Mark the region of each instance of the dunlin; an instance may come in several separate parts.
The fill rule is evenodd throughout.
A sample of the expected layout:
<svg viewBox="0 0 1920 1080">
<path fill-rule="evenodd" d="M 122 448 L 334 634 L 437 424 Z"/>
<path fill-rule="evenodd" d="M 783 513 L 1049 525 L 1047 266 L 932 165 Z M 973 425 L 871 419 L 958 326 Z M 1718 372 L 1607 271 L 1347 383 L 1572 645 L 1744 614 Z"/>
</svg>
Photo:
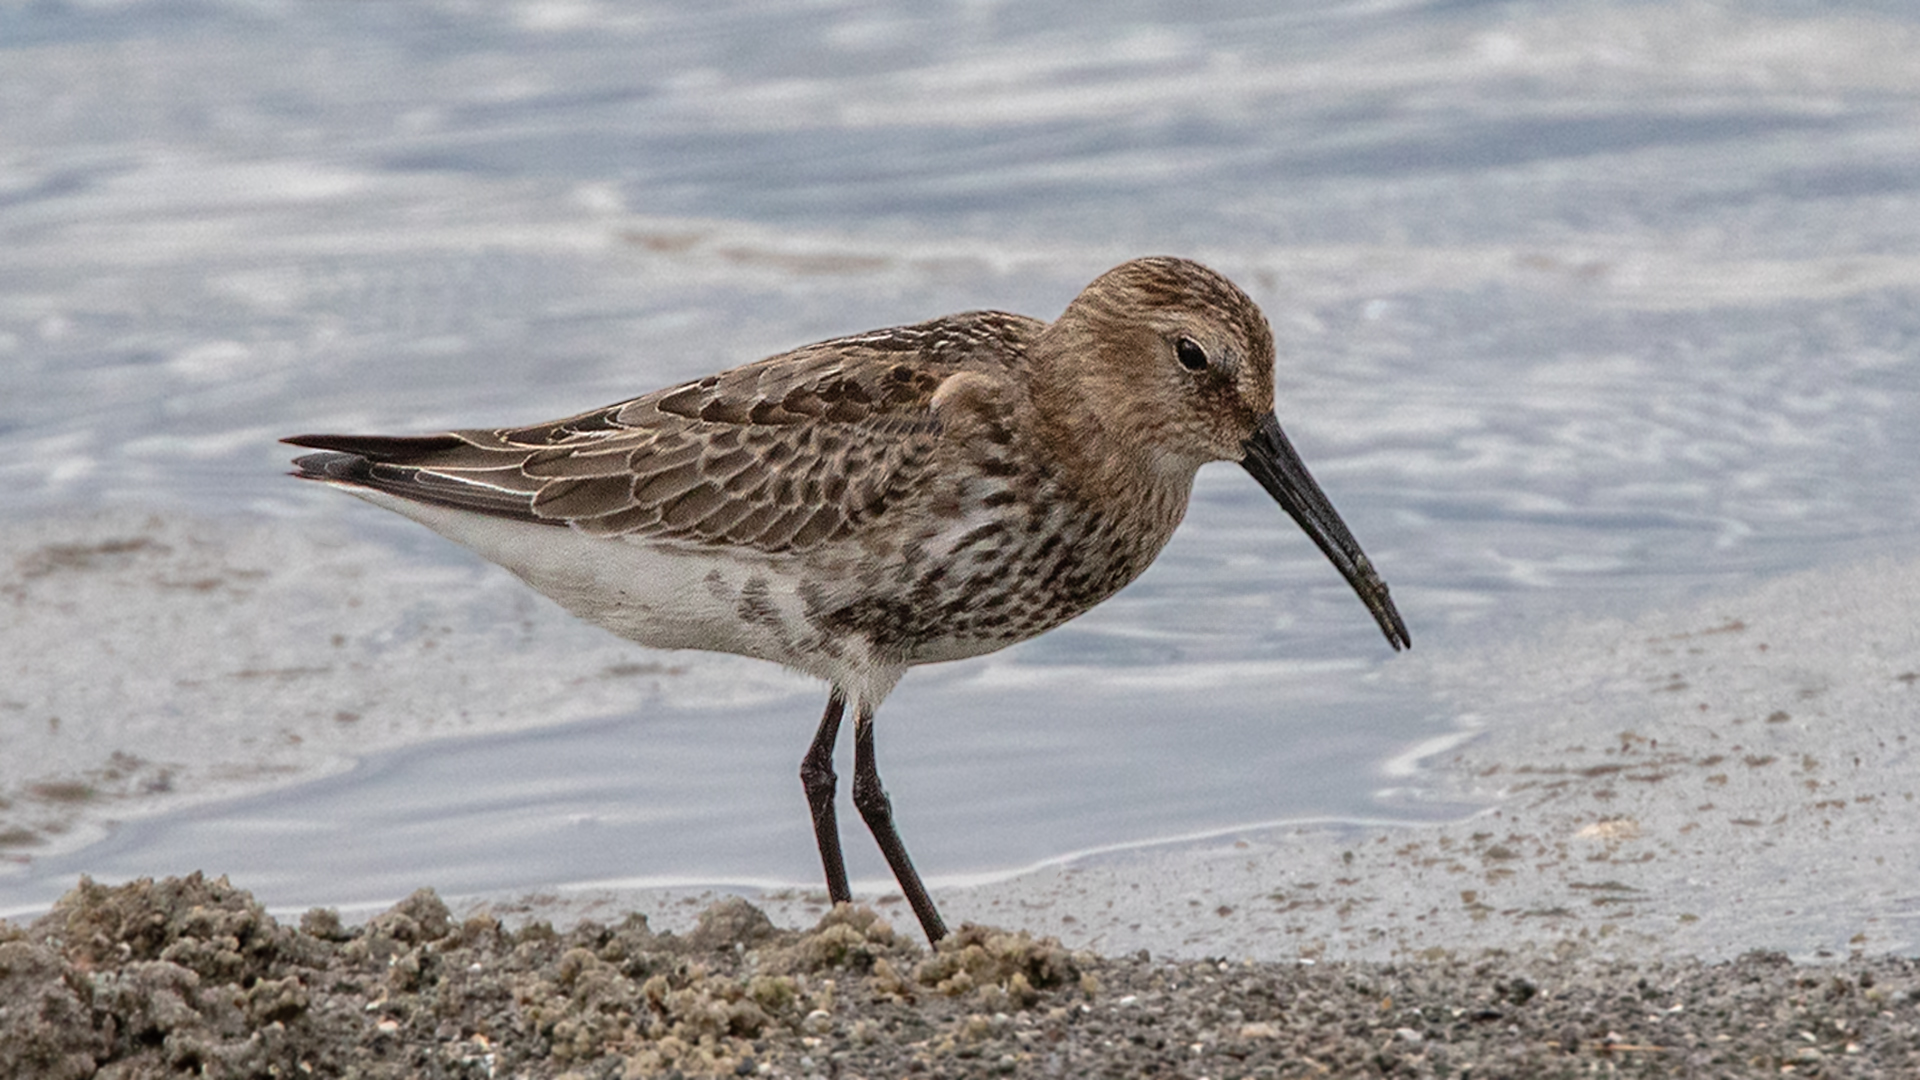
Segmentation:
<svg viewBox="0 0 1920 1080">
<path fill-rule="evenodd" d="M 833 750 L 845 710 L 854 710 L 854 799 L 930 941 L 946 930 L 896 830 L 875 761 L 873 716 L 909 667 L 984 654 L 1040 634 L 1090 609 L 1142 574 L 1183 518 L 1196 470 L 1209 461 L 1239 461 L 1307 533 L 1356 591 L 1396 650 L 1410 641 L 1385 585 L 1288 442 L 1274 416 L 1273 335 L 1257 305 L 1228 279 L 1192 261 L 1161 256 L 1130 261 L 1097 278 L 1051 323 L 995 311 L 973 312 L 827 341 L 565 419 L 523 427 L 413 436 L 301 435 L 284 441 L 325 451 L 297 458 L 298 476 L 328 482 L 409 517 L 497 562 L 575 614 L 647 647 L 710 649 L 773 661 L 829 682 L 828 705 L 800 769 L 832 901 L 850 900 L 836 822 Z"/>
</svg>

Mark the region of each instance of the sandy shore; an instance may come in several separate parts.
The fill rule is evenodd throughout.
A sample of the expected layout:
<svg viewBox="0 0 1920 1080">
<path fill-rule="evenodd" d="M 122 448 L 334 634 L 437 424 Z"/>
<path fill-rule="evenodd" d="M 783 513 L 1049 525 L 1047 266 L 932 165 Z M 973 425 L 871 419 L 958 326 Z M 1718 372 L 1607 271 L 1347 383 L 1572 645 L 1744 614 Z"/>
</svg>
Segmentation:
<svg viewBox="0 0 1920 1080">
<path fill-rule="evenodd" d="M 1807 961 L 1920 951 L 1920 867 L 1911 839 L 1920 831 L 1920 783 L 1913 720 L 1920 712 L 1920 563 L 1881 561 L 1804 573 L 1636 620 L 1572 624 L 1499 652 L 1414 658 L 1397 676 L 1426 682 L 1462 718 L 1464 743 L 1436 750 L 1437 795 L 1489 808 L 1465 820 L 1429 825 L 1294 824 L 1247 828 L 1204 839 L 1141 847 L 1039 867 L 992 883 L 936 889 L 948 917 L 1023 928 L 1112 956 L 1135 952 L 1261 960 L 1406 960 L 1439 951 L 1579 945 L 1610 957 L 1645 962 L 1680 956 L 1726 961 L 1760 948 Z M 638 909 L 679 930 L 717 893 L 614 888 L 557 891 L 530 899 L 534 910 L 559 922 Z M 808 926 L 827 911 L 822 892 L 744 893 L 783 926 Z M 897 896 L 873 891 L 865 899 L 907 920 Z"/>
<path fill-rule="evenodd" d="M 935 954 L 887 923 L 907 920 L 896 897 L 869 892 L 870 909 L 834 912 L 808 890 L 756 894 L 611 888 L 442 901 L 425 892 L 354 927 L 331 911 L 266 913 L 244 890 L 198 878 L 75 890 L 47 917 L 0 928 L 0 1076 L 112 1075 L 545 1076 L 696 1075 L 968 1076 L 1651 1075 L 1909 1075 L 1920 1069 L 1920 973 L 1914 962 L 1920 863 L 1911 857 L 1917 813 L 1911 722 L 1920 699 L 1920 563 L 1885 561 L 1805 573 L 1634 621 L 1569 625 L 1500 652 L 1420 656 L 1395 676 L 1423 682 L 1461 717 L 1464 743 L 1431 746 L 1444 797 L 1488 801 L 1488 811 L 1436 826 L 1274 825 L 1082 858 L 983 884 L 935 883 L 949 920 L 1007 929 L 965 931 Z M 215 577 L 151 579 L 241 623 L 257 616 L 261 591 L 292 595 L 312 584 L 244 571 L 214 552 Z M 136 569 L 148 551 L 83 549 L 60 557 Z M 292 761 L 314 749 L 292 742 L 268 755 Z M 143 773 L 129 765 L 126 800 L 137 800 Z"/>
<path fill-rule="evenodd" d="M 1807 959 L 1920 950 L 1920 870 L 1913 839 L 1920 831 L 1920 621 L 1920 563 L 1888 560 L 1802 574 L 1633 621 L 1566 626 L 1519 647 L 1473 656 L 1437 656 L 1404 674 L 1430 683 L 1479 735 L 1433 762 L 1457 798 L 1491 802 L 1490 809 L 1465 821 L 1414 828 L 1283 828 L 1230 836 L 1144 860 L 1139 857 L 1062 867 L 1007 883 L 957 907 L 960 916 L 996 920 L 1052 902 L 1023 924 L 1116 952 L 1139 948 L 1280 959 L 1292 954 L 1381 960 L 1446 950 L 1590 940 L 1622 956 L 1731 958 L 1756 947 Z"/>
<path fill-rule="evenodd" d="M 1412 962 L 1265 962 L 1096 955 L 1016 932 L 967 925 L 929 953 L 866 908 L 839 908 L 807 932 L 776 930 L 759 910 L 736 898 L 704 910 L 689 934 L 655 934 L 641 915 L 559 931 L 540 921 L 511 930 L 489 913 L 458 920 L 428 891 L 353 929 L 319 909 L 289 927 L 273 920 L 243 891 L 196 877 L 76 890 L 31 928 L 0 925 L 0 1076 L 60 1080 L 102 1076 L 530 1077 L 717 1076 L 952 1077 L 1664 1076 L 1905 1076 L 1920 1070 L 1920 962 L 1883 958 L 1804 966 L 1765 952 L 1726 962 L 1608 960 L 1581 946 L 1432 955 Z"/>
<path fill-rule="evenodd" d="M 1432 744 L 1418 777 L 1435 798 L 1489 807 L 1471 819 L 1430 826 L 1274 823 L 1043 865 L 987 883 L 932 880 L 950 916 L 1058 935 L 1078 949 L 1287 961 L 1299 956 L 1384 960 L 1447 949 L 1592 940 L 1624 955 L 1729 958 L 1759 947 L 1807 960 L 1920 949 L 1920 868 L 1910 841 L 1920 823 L 1912 725 L 1920 704 L 1920 563 L 1909 558 L 1811 571 L 1631 620 L 1570 623 L 1501 650 L 1420 650 L 1389 669 L 1458 719 L 1457 744 Z M 535 715 L 558 723 L 632 698 L 632 679 L 606 676 L 633 651 L 547 611 L 508 620 L 519 587 L 503 575 L 403 566 L 458 577 L 443 589 L 397 588 L 358 542 L 309 540 L 299 530 L 266 525 L 222 534 L 188 518 L 52 519 L 8 530 L 16 575 L 5 596 L 19 616 L 0 632 L 11 674 L 0 708 L 31 702 L 0 766 L 0 851 L 40 859 L 103 834 L 111 821 L 336 771 L 359 755 L 446 734 L 445 702 L 459 701 L 458 732 L 486 731 Z M 535 903 L 556 924 L 638 910 L 674 930 L 718 892 L 619 888 L 557 889 Z M 819 892 L 740 890 L 785 927 L 809 926 L 826 911 Z M 450 632 L 475 639 L 497 662 L 430 662 Z M 340 720 L 341 686 L 380 703 L 364 720 Z M 525 645 L 534 634 L 563 638 L 568 667 Z M 339 626 L 384 645 L 336 657 Z M 690 693 L 682 677 L 662 674 L 654 694 Z M 222 679 L 182 677 L 197 656 Z M 416 596 L 447 598 L 424 614 L 405 607 Z M 449 897 L 460 908 L 520 896 Z M 862 896 L 886 911 L 892 900 L 878 884 Z M 88 673 L 104 654 L 114 664 L 111 680 Z M 321 666 L 311 643 L 332 640 Z M 756 693 L 746 677 L 719 684 Z"/>
</svg>

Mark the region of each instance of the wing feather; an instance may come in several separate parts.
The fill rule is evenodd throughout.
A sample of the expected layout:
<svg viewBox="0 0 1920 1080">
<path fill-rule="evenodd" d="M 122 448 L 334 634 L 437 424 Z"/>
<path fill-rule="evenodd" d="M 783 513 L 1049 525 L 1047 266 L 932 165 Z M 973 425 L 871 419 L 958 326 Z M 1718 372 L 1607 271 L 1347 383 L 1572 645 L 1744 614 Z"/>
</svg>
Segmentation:
<svg viewBox="0 0 1920 1080">
<path fill-rule="evenodd" d="M 413 499 L 580 529 L 588 533 L 748 547 L 770 552 L 801 550 L 845 536 L 919 482 L 937 452 L 941 429 L 930 402 L 945 379 L 966 370 L 1004 381 L 1019 371 L 1039 321 L 995 312 L 978 312 L 815 345 L 573 417 L 522 427 L 411 437 L 314 435 L 285 441 L 333 452 L 298 459 L 302 476 L 372 487 Z"/>
</svg>

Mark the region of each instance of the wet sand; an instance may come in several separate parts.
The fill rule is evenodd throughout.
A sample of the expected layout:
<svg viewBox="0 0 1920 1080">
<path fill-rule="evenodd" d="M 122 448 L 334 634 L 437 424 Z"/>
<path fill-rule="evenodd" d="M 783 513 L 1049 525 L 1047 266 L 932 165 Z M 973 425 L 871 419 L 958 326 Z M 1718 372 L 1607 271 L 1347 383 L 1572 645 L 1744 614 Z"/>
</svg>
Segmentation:
<svg viewBox="0 0 1920 1080">
<path fill-rule="evenodd" d="M 426 891 L 355 926 L 330 909 L 271 916 L 241 888 L 197 877 L 75 889 L 46 917 L 0 927 L 0 1076 L 116 1075 L 521 1076 L 771 1075 L 892 1076 L 1746 1075 L 1893 1076 L 1920 1071 L 1920 965 L 1915 962 L 1914 780 L 1910 731 L 1920 670 L 1920 567 L 1885 561 L 1798 575 L 1673 611 L 1562 628 L 1481 657 L 1437 656 L 1401 676 L 1427 680 L 1459 710 L 1472 741 L 1430 748 L 1456 796 L 1495 800 L 1477 817 L 1438 826 L 1282 825 L 1086 857 L 997 881 L 938 889 L 950 921 L 978 923 L 932 953 L 891 921 L 910 922 L 896 896 L 869 893 L 872 907 L 833 911 L 806 889 L 742 897 L 685 890 L 594 889 L 444 902 Z"/>
<path fill-rule="evenodd" d="M 1920 699 L 1920 562 L 1880 560 L 1799 574 L 1637 618 L 1565 625 L 1503 649 L 1412 658 L 1395 677 L 1422 680 L 1461 718 L 1460 740 L 1426 746 L 1433 797 L 1488 806 L 1475 816 L 1439 824 L 1287 823 L 1084 856 L 938 894 L 948 917 L 1024 928 L 1111 956 L 1135 952 L 1286 962 L 1298 957 L 1389 962 L 1454 951 L 1575 944 L 1624 961 L 1653 962 L 1682 955 L 1717 962 L 1762 949 L 1805 961 L 1920 952 L 1920 862 L 1911 855 L 1920 815 L 1914 722 Z M 717 893 L 608 887 L 554 891 L 535 900 L 544 917 L 564 920 L 635 909 L 675 927 Z M 783 926 L 807 926 L 827 910 L 820 891 L 745 892 Z M 877 887 L 864 896 L 891 913 L 900 900 Z"/>
<path fill-rule="evenodd" d="M 1728 1075 L 1901 1076 L 1920 1070 L 1920 962 L 1889 957 L 1800 966 L 1775 953 L 1754 953 L 1726 962 L 1609 960 L 1581 945 L 1434 955 L 1410 962 L 1264 962 L 1095 955 L 1021 932 L 966 925 L 930 953 L 866 908 L 841 907 L 806 932 L 775 929 L 758 909 L 735 897 L 706 909 L 688 934 L 655 933 L 640 915 L 558 931 L 541 920 L 510 929 L 491 912 L 458 919 L 427 890 L 353 929 L 328 910 L 309 911 L 296 927 L 275 921 L 243 891 L 197 877 L 115 887 L 81 886 L 30 928 L 0 926 L 0 1076 L 47 1079 L 160 1076 L 471 1077 L 769 1076 L 780 1077 L 1166 1076 L 1170 1077 Z"/>
<path fill-rule="evenodd" d="M 1391 765 L 1382 783 L 1417 783 L 1430 799 L 1488 809 L 1447 824 L 1258 823 L 1197 838 L 1079 856 L 975 881 L 930 875 L 951 917 L 1031 929 L 1098 952 L 1390 960 L 1424 951 L 1590 939 L 1627 955 L 1727 959 L 1758 947 L 1806 960 L 1920 949 L 1920 862 L 1910 856 L 1920 810 L 1912 719 L 1920 710 L 1920 562 L 1886 559 L 1797 574 L 1634 618 L 1568 623 L 1501 648 L 1415 651 L 1388 669 L 1459 719 L 1457 730 Z M 271 524 L 220 535 L 186 518 L 61 519 L 11 529 L 16 574 L 5 595 L 19 617 L 3 632 L 12 675 L 0 701 L 17 721 L 0 774 L 0 854 L 39 861 L 104 834 L 111 823 L 343 769 L 354 757 L 451 733 L 505 728 L 535 715 L 557 723 L 632 699 L 634 650 L 546 611 L 509 621 L 519 586 L 502 576 L 446 568 L 444 588 L 398 587 L 376 574 L 364 544 L 310 539 Z M 637 909 L 667 928 L 720 893 L 709 890 L 631 888 L 615 882 L 550 890 L 538 904 L 555 923 Z M 743 661 L 718 682 L 704 669 L 696 687 L 673 667 L 640 676 L 656 695 L 777 690 L 779 672 Z M 826 911 L 818 891 L 737 888 L 787 927 L 808 926 Z M 532 635 L 579 635 L 578 648 L 528 650 Z M 522 899 L 499 893 L 449 899 L 463 908 Z M 889 911 L 888 882 L 855 893 Z M 36 915 L 66 885 L 13 910 Z M 486 664 L 437 652 L 486 649 Z M 91 674 L 104 655 L 114 664 L 111 680 Z"/>
</svg>

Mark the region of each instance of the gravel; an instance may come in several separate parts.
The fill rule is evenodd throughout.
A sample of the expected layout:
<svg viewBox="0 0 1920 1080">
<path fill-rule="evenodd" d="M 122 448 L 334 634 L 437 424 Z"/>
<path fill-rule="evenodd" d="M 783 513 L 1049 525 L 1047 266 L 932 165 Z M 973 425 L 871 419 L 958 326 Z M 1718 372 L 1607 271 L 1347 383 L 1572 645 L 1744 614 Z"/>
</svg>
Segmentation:
<svg viewBox="0 0 1920 1080">
<path fill-rule="evenodd" d="M 1920 1076 L 1920 964 L 1909 958 L 1859 956 L 1816 966 L 1757 951 L 1727 962 L 1615 959 L 1575 940 L 1512 952 L 1438 950 L 1395 962 L 1262 962 L 1095 955 L 1022 932 L 967 924 L 931 952 L 866 907 L 839 906 L 806 931 L 780 930 L 745 899 L 716 902 L 686 934 L 655 933 L 641 914 L 557 931 L 545 921 L 513 927 L 489 912 L 459 919 L 428 889 L 354 927 L 326 908 L 309 911 L 296 926 L 276 922 L 247 891 L 197 875 L 109 887 L 85 881 L 30 926 L 0 922 L 0 1077 L 43 1078 L 209 1076 L 616 1078 L 626 1076 L 923 1077 L 1696 1076 Z"/>
</svg>

